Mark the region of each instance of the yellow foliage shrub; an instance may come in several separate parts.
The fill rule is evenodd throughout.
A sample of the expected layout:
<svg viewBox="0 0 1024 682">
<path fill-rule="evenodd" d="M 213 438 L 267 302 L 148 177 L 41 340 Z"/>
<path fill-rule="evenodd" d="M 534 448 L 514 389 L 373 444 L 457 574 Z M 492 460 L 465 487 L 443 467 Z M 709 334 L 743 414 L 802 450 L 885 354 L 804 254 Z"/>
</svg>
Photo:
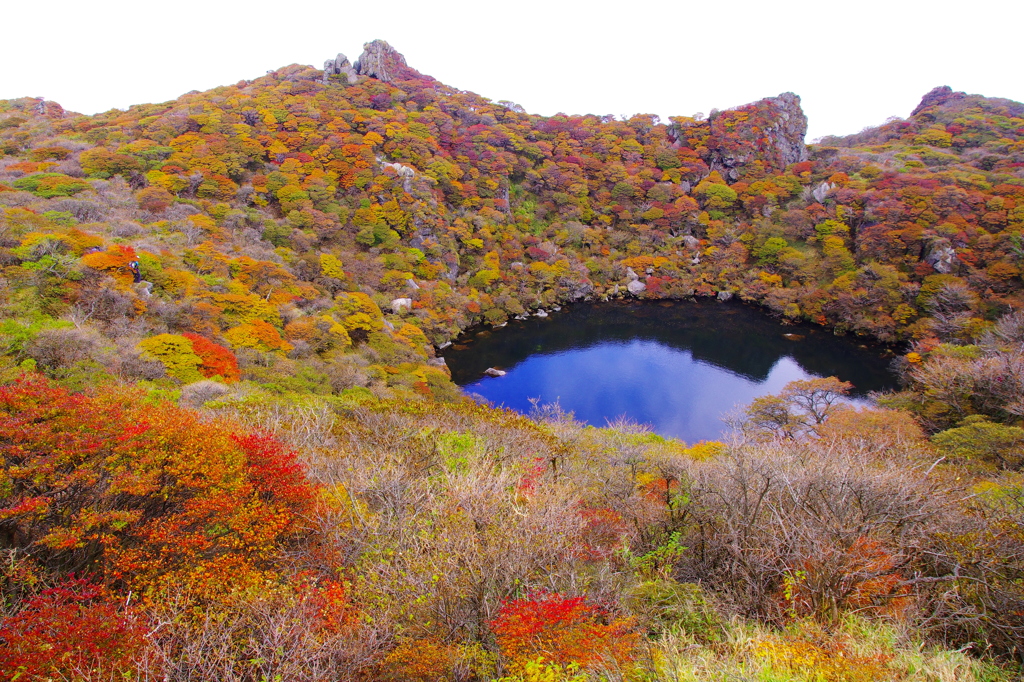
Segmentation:
<svg viewBox="0 0 1024 682">
<path fill-rule="evenodd" d="M 720 456 L 725 453 L 726 447 L 724 443 L 717 441 L 701 441 L 688 448 L 685 448 L 682 452 L 683 455 L 696 460 L 705 460 Z"/>
<path fill-rule="evenodd" d="M 137 347 L 142 351 L 142 355 L 145 359 L 158 361 L 163 364 L 169 376 L 183 383 L 190 383 L 204 378 L 198 369 L 203 363 L 201 358 L 195 354 L 191 342 L 183 336 L 171 334 L 162 334 L 142 340 Z"/>
<path fill-rule="evenodd" d="M 206 294 L 212 303 L 222 309 L 225 317 L 229 323 L 245 323 L 258 320 L 273 325 L 280 324 L 280 316 L 275 306 L 258 295 L 249 293 L 218 293 L 210 292 Z"/>
<path fill-rule="evenodd" d="M 235 348 L 252 348 L 265 352 L 273 352 L 286 353 L 294 347 L 282 338 L 277 329 L 262 320 L 253 320 L 253 321 L 234 327 L 224 333 L 225 340 Z"/>
<path fill-rule="evenodd" d="M 350 292 L 339 294 L 335 300 L 339 311 L 344 316 L 342 323 L 347 332 L 362 330 L 368 332 L 378 331 L 383 328 L 383 315 L 380 309 L 368 295 L 361 292 Z"/>
<path fill-rule="evenodd" d="M 345 279 L 345 274 L 343 270 L 343 265 L 340 259 L 335 256 L 328 253 L 321 253 L 319 260 L 321 271 L 325 276 L 341 280 Z"/>
</svg>

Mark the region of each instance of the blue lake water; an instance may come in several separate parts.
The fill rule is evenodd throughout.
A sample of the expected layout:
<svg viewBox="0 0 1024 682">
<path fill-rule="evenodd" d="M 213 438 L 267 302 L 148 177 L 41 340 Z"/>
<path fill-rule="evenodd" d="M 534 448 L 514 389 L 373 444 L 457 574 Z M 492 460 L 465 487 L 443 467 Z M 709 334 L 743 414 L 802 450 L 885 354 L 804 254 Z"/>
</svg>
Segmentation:
<svg viewBox="0 0 1024 682">
<path fill-rule="evenodd" d="M 650 425 L 655 432 L 690 442 L 721 437 L 726 427 L 721 418 L 758 397 L 780 391 L 791 380 L 833 375 L 854 384 L 853 396 L 863 398 L 868 392 L 896 388 L 882 349 L 865 347 L 855 339 L 834 336 L 825 329 L 780 324 L 760 311 L 742 305 L 713 302 L 631 302 L 572 306 L 550 316 L 513 322 L 504 328 L 467 335 L 444 353 L 454 379 L 466 392 L 525 413 L 531 411 L 531 399 L 558 404 L 580 420 L 600 427 L 620 417 Z M 483 373 L 489 366 L 507 371 L 506 376 L 490 377 Z"/>
</svg>

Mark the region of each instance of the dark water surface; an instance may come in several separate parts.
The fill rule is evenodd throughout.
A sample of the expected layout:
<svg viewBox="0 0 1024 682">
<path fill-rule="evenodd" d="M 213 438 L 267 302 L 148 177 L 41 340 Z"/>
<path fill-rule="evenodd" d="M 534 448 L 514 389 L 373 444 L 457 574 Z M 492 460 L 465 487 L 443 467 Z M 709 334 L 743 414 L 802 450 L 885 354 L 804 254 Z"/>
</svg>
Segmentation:
<svg viewBox="0 0 1024 682">
<path fill-rule="evenodd" d="M 725 427 L 720 418 L 757 397 L 780 391 L 788 381 L 833 375 L 854 384 L 853 396 L 864 397 L 868 392 L 896 388 L 881 348 L 865 348 L 857 339 L 834 336 L 827 330 L 805 326 L 783 325 L 759 311 L 737 303 L 700 302 L 626 302 L 574 305 L 545 317 L 511 322 L 504 328 L 467 335 L 443 353 L 455 382 L 467 392 L 524 413 L 531 409 L 531 397 L 547 403 L 557 402 L 578 419 L 600 427 L 621 416 L 650 425 L 656 433 L 689 441 L 720 438 Z M 508 371 L 503 377 L 484 376 L 489 366 Z"/>
</svg>

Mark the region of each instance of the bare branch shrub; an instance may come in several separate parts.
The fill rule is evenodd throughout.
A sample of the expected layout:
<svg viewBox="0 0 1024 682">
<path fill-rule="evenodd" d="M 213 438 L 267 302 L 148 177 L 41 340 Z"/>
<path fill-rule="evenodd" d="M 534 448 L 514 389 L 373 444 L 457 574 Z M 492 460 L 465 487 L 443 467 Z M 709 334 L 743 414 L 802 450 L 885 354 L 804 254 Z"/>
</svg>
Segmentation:
<svg viewBox="0 0 1024 682">
<path fill-rule="evenodd" d="M 36 361 L 41 368 L 50 370 L 71 368 L 76 363 L 93 358 L 99 350 L 99 343 L 95 334 L 79 329 L 60 328 L 43 330 L 34 338 L 25 344 L 25 353 Z"/>
<path fill-rule="evenodd" d="M 906 580 L 913 576 L 931 534 L 948 513 L 948 503 L 938 484 L 918 468 L 873 465 L 839 446 L 805 442 L 788 445 L 745 445 L 734 449 L 722 460 L 691 465 L 685 489 L 689 501 L 685 511 L 682 542 L 690 549 L 677 569 L 679 579 L 692 582 L 705 581 L 724 593 L 742 614 L 778 621 L 794 608 L 794 595 L 799 594 L 801 610 L 833 618 L 864 582 L 897 572 Z M 887 560 L 874 563 L 863 559 L 861 548 L 868 543 L 886 553 Z"/>
<path fill-rule="evenodd" d="M 166 369 L 160 361 L 143 359 L 134 344 L 122 340 L 118 345 L 116 373 L 124 379 L 133 380 L 156 380 L 166 376 Z"/>
<path fill-rule="evenodd" d="M 184 405 L 196 409 L 208 402 L 214 400 L 223 396 L 230 391 L 229 387 L 219 382 L 210 380 L 203 380 L 182 386 L 180 402 Z"/>
<path fill-rule="evenodd" d="M 231 609 L 196 617 L 193 612 L 169 600 L 158 605 L 152 613 L 157 624 L 151 636 L 153 644 L 148 667 L 158 679 L 173 681 L 214 680 L 225 682 L 249 682 L 253 680 L 286 680 L 298 682 L 317 682 L 328 679 L 340 681 L 366 679 L 366 671 L 376 660 L 383 643 L 379 629 L 375 624 L 359 622 L 340 629 L 316 627 L 322 605 L 308 596 L 270 591 L 264 595 L 237 599 Z"/>
<path fill-rule="evenodd" d="M 52 210 L 71 213 L 78 220 L 84 223 L 99 222 L 104 218 L 105 214 L 104 208 L 99 204 L 94 201 L 83 199 L 69 198 L 53 201 L 51 204 Z"/>
</svg>

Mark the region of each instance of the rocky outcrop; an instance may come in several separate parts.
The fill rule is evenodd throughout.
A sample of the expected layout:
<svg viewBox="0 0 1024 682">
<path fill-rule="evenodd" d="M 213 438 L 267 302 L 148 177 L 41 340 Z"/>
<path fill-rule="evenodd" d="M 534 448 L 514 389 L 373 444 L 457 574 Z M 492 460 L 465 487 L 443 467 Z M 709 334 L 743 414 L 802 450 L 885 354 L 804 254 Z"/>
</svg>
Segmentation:
<svg viewBox="0 0 1024 682">
<path fill-rule="evenodd" d="M 823 203 L 829 192 L 830 192 L 837 186 L 834 184 L 826 181 L 821 183 L 810 192 L 815 201 L 819 203 Z"/>
<path fill-rule="evenodd" d="M 759 102 L 775 110 L 776 123 L 770 127 L 764 129 L 767 137 L 775 148 L 780 168 L 784 168 L 790 164 L 808 160 L 808 152 L 805 140 L 808 122 L 800 104 L 800 98 L 793 93 L 788 92 Z"/>
<path fill-rule="evenodd" d="M 352 65 L 344 54 L 340 53 L 333 59 L 328 59 L 324 64 L 324 69 L 323 82 L 326 84 L 331 76 L 340 75 L 344 76 L 349 84 L 355 84 L 358 80 L 358 75 L 356 70 Z"/>
<path fill-rule="evenodd" d="M 588 280 L 572 284 L 567 294 L 568 300 L 577 301 L 589 298 L 594 292 L 594 284 Z"/>
<path fill-rule="evenodd" d="M 731 110 L 713 112 L 705 121 L 697 119 L 673 124 L 668 132 L 677 145 L 689 146 L 694 138 L 700 141 L 701 155 L 711 170 L 719 172 L 728 183 L 742 179 L 744 167 L 757 161 L 781 172 L 791 164 L 808 160 L 809 155 L 805 141 L 807 126 L 807 118 L 800 105 L 800 97 L 788 92 Z"/>
<path fill-rule="evenodd" d="M 945 240 L 939 240 L 932 244 L 924 259 L 937 273 L 944 274 L 951 274 L 957 268 L 958 262 L 955 249 Z"/>
<path fill-rule="evenodd" d="M 967 97 L 964 92 L 955 92 L 948 86 L 940 86 L 933 89 L 925 95 L 915 109 L 912 111 L 911 116 L 918 115 L 921 111 L 934 106 L 941 106 L 953 101 L 961 100 Z"/>
<path fill-rule="evenodd" d="M 377 159 L 381 166 L 381 170 L 389 169 L 393 170 L 398 177 L 402 178 L 404 188 L 406 192 L 411 192 L 412 182 L 416 175 L 416 170 L 410 166 L 405 165 L 397 162 L 393 163 L 388 162 L 378 157 Z"/>
<path fill-rule="evenodd" d="M 404 57 L 385 41 L 377 39 L 364 45 L 364 50 L 355 64 L 355 70 L 360 75 L 366 76 L 386 82 L 423 77 L 418 72 L 408 66 Z"/>
<path fill-rule="evenodd" d="M 647 288 L 645 283 L 638 280 L 631 280 L 627 285 L 627 289 L 630 294 L 637 296 L 644 292 Z"/>
<path fill-rule="evenodd" d="M 408 66 L 404 57 L 385 41 L 379 39 L 365 44 L 362 53 L 353 65 L 344 54 L 339 53 L 335 58 L 326 60 L 324 65 L 323 83 L 327 84 L 332 76 L 343 76 L 349 84 L 356 84 L 361 76 L 388 82 L 400 80 L 429 78 Z"/>
</svg>

